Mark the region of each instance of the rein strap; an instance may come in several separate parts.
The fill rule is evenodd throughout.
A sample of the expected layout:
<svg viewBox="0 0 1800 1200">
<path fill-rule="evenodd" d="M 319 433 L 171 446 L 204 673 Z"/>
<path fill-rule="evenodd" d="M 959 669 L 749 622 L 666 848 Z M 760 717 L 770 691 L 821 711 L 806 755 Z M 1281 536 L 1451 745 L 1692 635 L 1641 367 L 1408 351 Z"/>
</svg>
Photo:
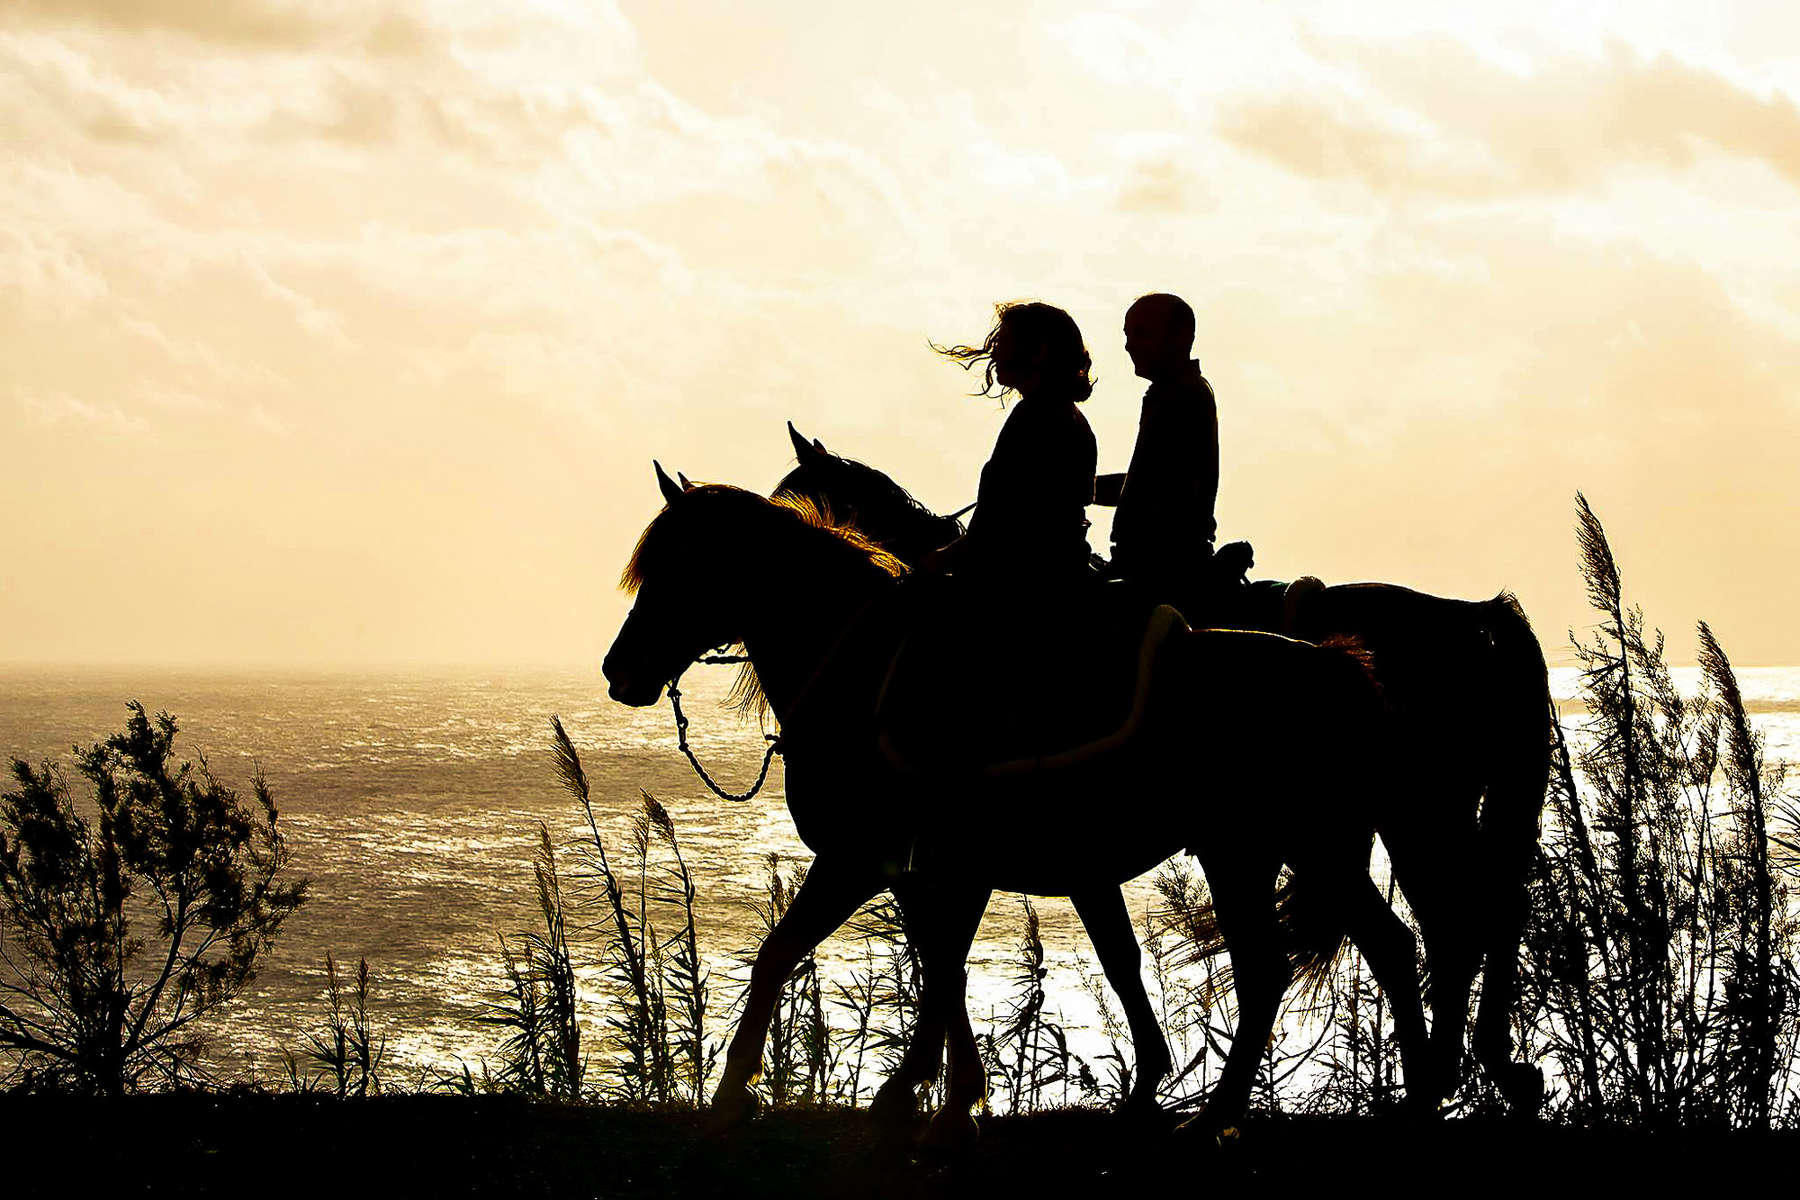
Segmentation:
<svg viewBox="0 0 1800 1200">
<path fill-rule="evenodd" d="M 688 719 L 681 709 L 680 700 L 681 692 L 672 680 L 667 690 L 674 716 L 679 749 L 688 759 L 699 778 L 716 796 L 731 802 L 747 802 L 760 792 L 768 776 L 773 757 L 782 750 L 780 734 L 764 734 L 765 739 L 768 743 L 760 771 L 753 785 L 743 793 L 732 793 L 722 788 L 708 773 L 690 747 L 687 738 Z"/>
</svg>

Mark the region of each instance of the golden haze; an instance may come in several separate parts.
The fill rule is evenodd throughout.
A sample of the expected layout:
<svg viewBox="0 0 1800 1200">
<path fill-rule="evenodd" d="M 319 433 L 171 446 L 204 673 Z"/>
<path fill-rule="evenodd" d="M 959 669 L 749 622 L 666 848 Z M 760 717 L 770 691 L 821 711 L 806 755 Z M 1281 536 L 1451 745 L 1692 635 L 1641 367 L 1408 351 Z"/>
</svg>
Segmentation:
<svg viewBox="0 0 1800 1200">
<path fill-rule="evenodd" d="M 782 421 L 885 468 L 939 509 L 968 502 L 1001 415 L 925 345 L 980 336 L 995 300 L 1034 295 L 1070 309 L 1095 349 L 1100 385 L 1089 407 L 1105 471 L 1124 468 L 1140 395 L 1117 334 L 1126 304 L 1145 290 L 1179 291 L 1199 312 L 1198 354 L 1221 399 L 1221 535 L 1254 540 L 1261 574 L 1386 579 L 1460 596 L 1516 589 L 1551 651 L 1588 618 L 1575 565 L 1572 493 L 1583 488 L 1611 531 L 1632 593 L 1686 654 L 1692 621 L 1707 618 L 1740 664 L 1800 662 L 1792 598 L 1800 552 L 1800 220 L 1800 12 L 1783 5 L 1632 4 L 1572 22 L 1566 5 L 1319 4 L 907 5 L 905 20 L 863 4 L 364 3 L 0 1 L 0 442 L 0 661 L 594 663 L 624 612 L 616 573 L 658 502 L 650 458 L 695 477 L 767 488 L 790 454 Z"/>
</svg>

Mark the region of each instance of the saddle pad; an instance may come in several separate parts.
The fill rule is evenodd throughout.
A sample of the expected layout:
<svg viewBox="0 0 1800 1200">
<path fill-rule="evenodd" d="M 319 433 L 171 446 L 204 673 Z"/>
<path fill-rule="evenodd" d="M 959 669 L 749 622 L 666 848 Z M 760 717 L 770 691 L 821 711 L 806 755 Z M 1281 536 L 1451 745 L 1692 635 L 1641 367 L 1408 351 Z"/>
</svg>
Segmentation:
<svg viewBox="0 0 1800 1200">
<path fill-rule="evenodd" d="M 921 638 L 917 633 L 903 641 L 891 660 L 877 703 L 878 744 L 885 759 L 902 772 L 963 778 L 1007 776 L 1071 766 L 1111 750 L 1130 739 L 1144 722 L 1157 654 L 1172 635 L 1188 626 L 1172 607 L 1111 602 L 1077 613 L 1083 632 L 1018 662 L 987 633 L 978 642 L 966 633 Z M 972 677 L 1005 680 L 1004 686 L 971 687 Z"/>
</svg>

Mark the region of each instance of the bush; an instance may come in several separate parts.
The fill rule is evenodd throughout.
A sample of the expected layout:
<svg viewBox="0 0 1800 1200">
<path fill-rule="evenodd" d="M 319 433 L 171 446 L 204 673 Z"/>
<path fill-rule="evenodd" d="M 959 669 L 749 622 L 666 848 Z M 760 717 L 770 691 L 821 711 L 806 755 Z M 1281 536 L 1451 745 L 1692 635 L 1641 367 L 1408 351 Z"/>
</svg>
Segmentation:
<svg viewBox="0 0 1800 1200">
<path fill-rule="evenodd" d="M 253 805 L 213 777 L 204 761 L 170 766 L 176 723 L 166 712 L 147 719 L 143 705 L 132 701 L 126 729 L 101 744 L 76 749 L 77 768 L 94 789 L 91 817 L 79 812 L 58 766 L 11 762 L 17 789 L 0 797 L 0 1055 L 9 1056 L 7 1079 L 17 1086 L 109 1095 L 196 1078 L 204 1043 L 198 1021 L 233 998 L 253 978 L 258 959 L 305 897 L 305 881 L 286 881 L 289 855 L 278 830 L 275 804 L 260 774 L 253 783 Z"/>
</svg>

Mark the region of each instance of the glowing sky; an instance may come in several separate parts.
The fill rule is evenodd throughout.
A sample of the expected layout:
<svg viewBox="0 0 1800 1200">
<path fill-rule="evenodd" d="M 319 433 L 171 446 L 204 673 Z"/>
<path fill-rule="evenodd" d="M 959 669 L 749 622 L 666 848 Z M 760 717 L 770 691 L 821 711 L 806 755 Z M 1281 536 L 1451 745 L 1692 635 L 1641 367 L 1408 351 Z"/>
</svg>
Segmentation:
<svg viewBox="0 0 1800 1200">
<path fill-rule="evenodd" d="M 1199 312 L 1198 355 L 1221 400 L 1221 535 L 1255 541 L 1261 575 L 1388 579 L 1464 597 L 1516 589 L 1553 653 L 1588 617 L 1574 563 L 1573 493 L 1583 488 L 1613 535 L 1629 590 L 1684 654 L 1704 617 L 1740 665 L 1800 662 L 1793 596 L 1800 554 L 1800 11 L 1790 4 L 999 4 L 455 3 L 253 0 L 0 0 L 0 661 L 595 663 L 625 611 L 613 583 L 638 531 L 659 505 L 648 463 L 766 490 L 789 463 L 783 420 L 890 471 L 937 508 L 966 504 L 1003 415 L 925 343 L 979 338 L 997 300 L 1033 295 L 1069 309 L 1085 329 L 1101 381 L 1088 407 L 1105 470 L 1124 469 L 1140 396 L 1117 331 L 1132 296 L 1179 291 Z"/>
</svg>

